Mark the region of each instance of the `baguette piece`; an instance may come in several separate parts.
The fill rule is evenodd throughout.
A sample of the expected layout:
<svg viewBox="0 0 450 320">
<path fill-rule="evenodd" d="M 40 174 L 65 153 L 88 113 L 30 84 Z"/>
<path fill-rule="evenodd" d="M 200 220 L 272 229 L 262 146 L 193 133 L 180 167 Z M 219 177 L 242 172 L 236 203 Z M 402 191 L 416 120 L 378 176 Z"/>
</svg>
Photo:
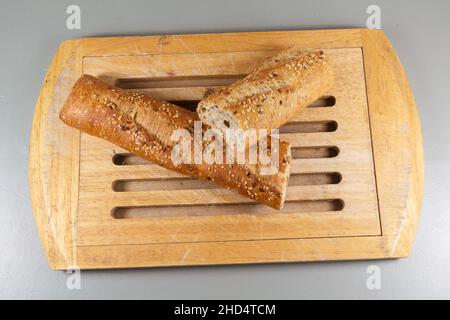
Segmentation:
<svg viewBox="0 0 450 320">
<path fill-rule="evenodd" d="M 239 164 L 235 162 L 231 164 L 174 164 L 171 156 L 175 143 L 171 139 L 172 131 L 179 129 L 185 129 L 189 131 L 192 140 L 194 135 L 194 121 L 199 120 L 197 114 L 172 104 L 154 99 L 141 93 L 127 91 L 111 86 L 91 75 L 83 75 L 75 84 L 60 113 L 60 119 L 70 126 L 92 135 L 108 140 L 126 150 L 171 170 L 187 175 L 209 180 L 276 209 L 281 209 L 284 203 L 288 181 L 291 155 L 289 143 L 280 141 L 278 146 L 279 162 L 278 171 L 271 175 L 262 175 L 261 170 L 265 166 L 258 164 Z"/>
<path fill-rule="evenodd" d="M 295 45 L 266 60 L 252 71 L 248 76 L 228 86 L 214 92 L 198 103 L 197 112 L 201 120 L 210 126 L 224 132 L 228 129 L 272 129 L 279 128 L 293 117 L 302 109 L 309 105 L 322 96 L 331 86 L 334 80 L 334 73 L 328 57 L 322 50 L 305 50 Z"/>
</svg>

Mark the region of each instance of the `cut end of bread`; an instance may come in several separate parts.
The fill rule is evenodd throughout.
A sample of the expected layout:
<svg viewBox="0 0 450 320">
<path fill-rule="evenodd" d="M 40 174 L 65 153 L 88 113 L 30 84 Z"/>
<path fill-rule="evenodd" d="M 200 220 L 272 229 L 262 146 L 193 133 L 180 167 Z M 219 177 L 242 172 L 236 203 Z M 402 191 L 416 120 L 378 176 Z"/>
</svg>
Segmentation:
<svg viewBox="0 0 450 320">
<path fill-rule="evenodd" d="M 283 177 L 283 182 L 281 185 L 281 202 L 279 208 L 276 209 L 280 210 L 283 209 L 286 198 L 287 192 L 287 187 L 289 183 L 290 172 L 291 164 L 291 146 L 289 143 L 285 143 L 287 149 L 286 154 L 287 161 L 284 168 L 284 171 L 282 171 Z"/>
<path fill-rule="evenodd" d="M 230 129 L 235 130 L 240 128 L 240 127 L 235 117 L 230 113 L 222 109 L 215 105 L 213 106 L 206 106 L 200 105 L 197 109 L 198 114 L 200 119 L 206 124 L 213 128 L 220 130 L 221 132 L 225 132 Z"/>
</svg>

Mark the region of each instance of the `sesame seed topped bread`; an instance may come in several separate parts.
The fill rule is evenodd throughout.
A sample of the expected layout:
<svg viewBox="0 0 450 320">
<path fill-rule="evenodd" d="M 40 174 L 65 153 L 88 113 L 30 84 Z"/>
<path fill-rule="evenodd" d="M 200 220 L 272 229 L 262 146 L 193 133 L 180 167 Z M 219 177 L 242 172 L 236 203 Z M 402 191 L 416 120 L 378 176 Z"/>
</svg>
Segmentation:
<svg viewBox="0 0 450 320">
<path fill-rule="evenodd" d="M 205 123 L 224 132 L 228 129 L 274 129 L 280 127 L 293 117 L 302 109 L 324 95 L 331 86 L 334 80 L 334 74 L 328 56 L 321 50 L 307 50 L 294 46 L 266 60 L 258 66 L 246 77 L 228 86 L 214 92 L 202 100 L 197 107 L 197 112 L 201 120 Z"/>
<path fill-rule="evenodd" d="M 262 171 L 266 166 L 259 163 L 253 164 L 210 164 L 204 163 L 196 164 L 174 163 L 172 159 L 172 152 L 176 143 L 171 138 L 172 133 L 178 129 L 186 129 L 192 141 L 194 134 L 194 121 L 199 120 L 197 114 L 167 102 L 160 101 L 140 93 L 127 91 L 109 85 L 97 78 L 89 75 L 83 75 L 75 84 L 60 113 L 60 119 L 70 126 L 92 135 L 108 140 L 126 150 L 171 170 L 187 175 L 209 180 L 243 195 L 277 209 L 281 209 L 284 203 L 289 176 L 290 158 L 290 143 L 280 141 L 278 146 L 279 164 L 276 172 L 270 175 L 263 175 Z M 203 125 L 203 131 L 209 127 Z"/>
</svg>

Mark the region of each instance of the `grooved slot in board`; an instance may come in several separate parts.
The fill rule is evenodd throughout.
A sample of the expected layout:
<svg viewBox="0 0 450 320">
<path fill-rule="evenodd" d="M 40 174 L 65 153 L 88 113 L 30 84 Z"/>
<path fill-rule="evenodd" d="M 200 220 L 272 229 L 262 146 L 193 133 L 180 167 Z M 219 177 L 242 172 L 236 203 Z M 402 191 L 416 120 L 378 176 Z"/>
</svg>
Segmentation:
<svg viewBox="0 0 450 320">
<path fill-rule="evenodd" d="M 280 134 L 303 133 L 329 132 L 333 132 L 337 130 L 338 125 L 336 121 L 332 120 L 333 121 L 297 121 L 289 122 L 281 127 L 279 130 Z"/>
<path fill-rule="evenodd" d="M 319 146 L 317 147 L 291 147 L 291 155 L 292 159 L 309 159 L 328 158 L 332 158 L 337 157 L 340 151 L 338 147 L 334 146 L 327 146 L 325 147 Z"/>
<path fill-rule="evenodd" d="M 209 189 L 217 189 L 222 187 L 209 181 L 196 179 L 188 177 L 176 177 L 178 178 L 166 179 L 168 178 L 160 179 L 143 179 L 121 180 L 117 180 L 112 183 L 112 190 L 118 192 L 148 191 L 171 190 Z M 320 185 L 335 184 L 339 183 L 342 179 L 341 175 L 336 172 L 328 172 L 324 173 L 309 173 L 291 174 L 289 181 L 289 186 L 312 185 Z"/>
<path fill-rule="evenodd" d="M 156 206 L 134 207 L 114 207 L 111 213 L 114 219 L 119 219 L 146 218 L 163 217 L 190 216 L 202 216 L 235 215 L 246 215 L 279 214 L 325 212 L 341 211 L 344 207 L 344 202 L 340 199 L 325 199 L 321 200 L 315 200 L 287 201 L 282 211 L 278 211 L 258 203 L 244 203 L 232 204 L 202 205 Z"/>
<path fill-rule="evenodd" d="M 331 107 L 335 105 L 336 103 L 336 98 L 333 96 L 323 96 L 308 106 L 308 108 L 314 108 Z M 197 107 L 200 100 L 169 100 L 168 102 L 172 103 L 176 105 L 184 108 L 191 111 L 195 111 Z M 206 93 L 208 90 L 207 88 Z"/>
<path fill-rule="evenodd" d="M 200 100 L 180 100 L 176 101 L 168 101 L 171 103 L 188 110 L 191 111 L 195 112 L 197 107 Z"/>
<path fill-rule="evenodd" d="M 153 163 L 149 161 L 148 161 L 143 158 L 138 156 L 131 153 L 119 153 L 121 154 L 117 154 L 113 155 L 112 160 L 113 164 L 118 165 L 148 165 Z"/>
<path fill-rule="evenodd" d="M 331 158 L 336 157 L 339 153 L 339 148 L 335 146 L 319 146 L 317 147 L 292 147 L 291 150 L 292 159 L 302 159 L 325 158 Z M 138 156 L 131 153 L 120 153 L 113 155 L 112 160 L 113 164 L 118 165 L 151 165 L 152 163 Z"/>
<path fill-rule="evenodd" d="M 245 77 L 245 74 L 238 74 L 236 75 L 213 75 L 191 76 L 154 77 L 150 78 L 130 78 L 118 79 L 115 84 L 118 87 L 125 89 L 136 89 L 159 88 L 171 88 L 194 87 L 210 87 L 225 86 L 233 83 Z"/>
<path fill-rule="evenodd" d="M 336 99 L 334 96 L 328 95 L 330 96 L 324 96 L 318 99 L 314 102 L 307 107 L 313 108 L 326 107 L 331 107 L 335 105 L 336 103 Z"/>
</svg>

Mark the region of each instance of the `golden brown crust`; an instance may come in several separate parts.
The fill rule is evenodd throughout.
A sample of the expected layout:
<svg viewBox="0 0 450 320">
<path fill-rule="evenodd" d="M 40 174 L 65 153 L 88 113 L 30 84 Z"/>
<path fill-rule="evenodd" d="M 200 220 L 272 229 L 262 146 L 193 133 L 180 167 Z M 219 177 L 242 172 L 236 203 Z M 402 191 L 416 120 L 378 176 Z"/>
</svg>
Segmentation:
<svg viewBox="0 0 450 320">
<path fill-rule="evenodd" d="M 192 133 L 194 129 L 194 121 L 199 119 L 196 114 L 166 102 L 160 101 L 136 92 L 128 92 L 118 88 L 110 86 L 99 79 L 89 75 L 83 75 L 75 84 L 60 113 L 61 120 L 73 127 L 92 135 L 105 139 L 129 151 L 157 164 L 180 173 L 209 180 L 243 195 L 277 209 L 281 209 L 283 205 L 289 173 L 290 157 L 290 145 L 286 142 L 280 141 L 280 148 L 279 169 L 276 175 L 264 176 L 259 173 L 261 165 L 220 164 L 183 164 L 175 165 L 172 161 L 171 155 L 174 144 L 169 137 L 175 129 L 186 129 Z"/>
<path fill-rule="evenodd" d="M 302 109 L 321 97 L 331 86 L 334 80 L 334 73 L 327 56 L 322 50 L 307 50 L 297 47 L 292 47 L 268 59 L 256 68 L 246 77 L 229 86 L 215 92 L 202 100 L 198 105 L 197 112 L 204 123 L 223 130 L 220 125 L 220 121 L 225 120 L 234 124 L 242 129 L 279 128 L 293 117 Z"/>
</svg>

